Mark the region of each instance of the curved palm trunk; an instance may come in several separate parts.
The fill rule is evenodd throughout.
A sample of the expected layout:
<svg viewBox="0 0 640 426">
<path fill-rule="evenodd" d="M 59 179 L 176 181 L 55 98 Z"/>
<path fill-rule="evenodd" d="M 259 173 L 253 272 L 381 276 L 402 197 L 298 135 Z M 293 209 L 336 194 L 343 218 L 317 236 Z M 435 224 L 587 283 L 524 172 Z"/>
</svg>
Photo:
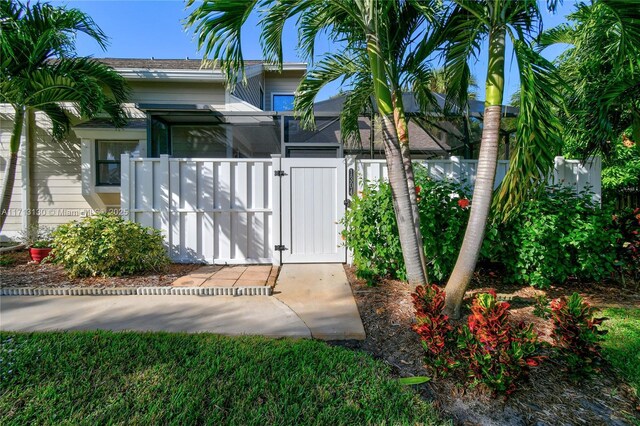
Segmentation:
<svg viewBox="0 0 640 426">
<path fill-rule="evenodd" d="M 10 158 L 3 177 L 2 188 L 2 192 L 0 204 L 0 232 L 1 232 L 6 221 L 11 202 L 11 198 L 15 183 L 15 177 L 17 166 L 18 154 L 24 119 L 24 108 L 15 108 L 15 114 L 13 132 L 10 141 Z"/>
<path fill-rule="evenodd" d="M 427 282 L 423 260 L 424 256 L 424 251 L 416 233 L 414 216 L 411 199 L 411 191 L 409 187 L 402 154 L 394 122 L 390 116 L 382 116 L 383 140 L 388 171 L 388 177 L 393 197 L 398 229 L 409 285 L 414 288 Z M 415 188 L 413 192 L 415 199 Z"/>
<path fill-rule="evenodd" d="M 483 124 L 483 129 L 478 161 L 477 172 L 470 214 L 463 241 L 455 266 L 445 288 L 446 296 L 444 312 L 453 318 L 459 318 L 464 294 L 473 275 L 482 244 L 491 206 L 498 153 L 499 135 L 501 116 L 501 108 L 504 86 L 504 69 L 505 33 L 504 29 L 494 30 L 490 35 L 489 48 L 489 62 L 486 86 L 486 97 Z"/>
<path fill-rule="evenodd" d="M 414 226 L 414 217 L 404 164 L 395 121 L 392 97 L 376 38 L 372 33 L 367 40 L 367 51 L 369 56 L 375 96 L 382 122 L 383 141 L 388 171 L 389 184 L 391 188 L 399 235 L 408 281 L 412 287 L 426 284 L 426 278 L 421 255 L 422 248 L 418 241 Z"/>
<path fill-rule="evenodd" d="M 408 129 L 408 124 L 404 110 L 402 99 L 402 94 L 396 91 L 393 96 L 394 112 L 394 119 L 397 130 L 403 164 L 407 180 L 407 185 L 411 202 L 414 228 L 420 253 L 421 261 L 421 265 L 423 269 L 426 283 L 428 281 L 428 272 L 426 266 L 426 259 L 420 225 L 420 218 L 417 199 L 414 170 L 410 152 Z"/>
</svg>

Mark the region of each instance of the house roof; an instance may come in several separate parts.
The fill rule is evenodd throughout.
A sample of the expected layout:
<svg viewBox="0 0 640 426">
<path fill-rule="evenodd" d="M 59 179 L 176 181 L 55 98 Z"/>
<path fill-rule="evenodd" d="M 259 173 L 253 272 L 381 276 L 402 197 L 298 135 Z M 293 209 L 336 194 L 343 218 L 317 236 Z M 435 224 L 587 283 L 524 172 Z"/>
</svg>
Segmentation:
<svg viewBox="0 0 640 426">
<path fill-rule="evenodd" d="M 77 125 L 73 128 L 115 128 L 112 123 L 110 119 L 106 118 L 94 118 Z M 124 129 L 146 129 L 147 125 L 146 119 L 142 119 L 130 118 L 123 128 Z"/>
<path fill-rule="evenodd" d="M 339 95 L 326 100 L 315 103 L 313 108 L 317 112 L 323 112 L 327 113 L 332 112 L 338 113 L 341 111 L 346 98 L 346 95 Z M 418 114 L 421 112 L 417 101 L 413 93 L 403 93 L 403 103 L 405 108 L 405 112 L 409 114 Z M 484 101 L 476 100 L 469 100 L 470 116 L 481 117 L 484 111 Z M 518 113 L 518 108 L 507 106 L 503 106 L 502 114 L 507 117 L 515 117 Z M 446 95 L 437 93 L 433 93 L 440 109 L 444 109 L 446 97 Z M 455 115 L 457 108 L 452 108 L 451 113 Z"/>
<path fill-rule="evenodd" d="M 202 66 L 202 59 L 159 59 L 151 58 L 147 59 L 141 58 L 94 58 L 97 60 L 116 69 L 133 69 L 176 70 L 199 70 Z M 261 60 L 245 60 L 245 66 L 261 65 L 265 62 Z"/>
</svg>

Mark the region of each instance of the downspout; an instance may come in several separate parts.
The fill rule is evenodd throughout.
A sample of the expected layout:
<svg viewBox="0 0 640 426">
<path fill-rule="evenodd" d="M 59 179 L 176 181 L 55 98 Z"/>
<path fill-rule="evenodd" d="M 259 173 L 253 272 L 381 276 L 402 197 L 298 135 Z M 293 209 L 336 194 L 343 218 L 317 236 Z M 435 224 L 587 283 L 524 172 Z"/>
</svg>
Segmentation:
<svg viewBox="0 0 640 426">
<path fill-rule="evenodd" d="M 22 160 L 21 165 L 21 209 L 22 229 L 26 236 L 31 224 L 31 169 L 30 165 L 32 156 L 31 153 L 32 150 L 31 143 L 33 139 L 31 134 L 33 126 L 31 124 L 34 117 L 33 110 L 27 109 L 26 115 L 27 116 L 23 126 L 24 143 L 22 144 L 21 151 Z"/>
</svg>

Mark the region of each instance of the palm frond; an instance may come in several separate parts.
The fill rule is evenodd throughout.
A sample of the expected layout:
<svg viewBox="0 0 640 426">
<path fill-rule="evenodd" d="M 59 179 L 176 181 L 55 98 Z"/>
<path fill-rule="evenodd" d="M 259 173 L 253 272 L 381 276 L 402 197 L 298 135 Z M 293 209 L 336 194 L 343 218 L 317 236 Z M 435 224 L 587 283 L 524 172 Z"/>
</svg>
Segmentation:
<svg viewBox="0 0 640 426">
<path fill-rule="evenodd" d="M 560 154 L 562 145 L 559 121 L 553 107 L 560 104 L 562 83 L 553 65 L 544 58 L 525 42 L 514 38 L 513 42 L 520 74 L 520 110 L 517 120 L 516 142 L 512 155 L 509 169 L 499 189 L 498 194 L 494 201 L 494 206 L 505 220 L 511 213 L 517 210 L 520 205 L 537 190 L 544 187 L 540 183 L 545 183 L 554 164 L 554 157 Z"/>
<path fill-rule="evenodd" d="M 315 124 L 313 107 L 317 95 L 320 90 L 329 83 L 336 80 L 346 81 L 361 71 L 362 58 L 350 56 L 344 53 L 326 54 L 306 75 L 299 85 L 296 94 L 294 104 L 294 108 L 301 121 L 302 125 L 308 128 L 313 128 Z"/>
<path fill-rule="evenodd" d="M 191 12 L 186 21 L 186 26 L 193 27 L 197 40 L 198 48 L 203 51 L 204 65 L 216 65 L 220 64 L 225 72 L 231 91 L 238 80 L 239 74 L 244 80 L 244 60 L 242 52 L 242 29 L 250 14 L 259 5 L 259 0 L 206 0 Z M 188 0 L 187 7 L 194 4 L 195 0 Z"/>
</svg>

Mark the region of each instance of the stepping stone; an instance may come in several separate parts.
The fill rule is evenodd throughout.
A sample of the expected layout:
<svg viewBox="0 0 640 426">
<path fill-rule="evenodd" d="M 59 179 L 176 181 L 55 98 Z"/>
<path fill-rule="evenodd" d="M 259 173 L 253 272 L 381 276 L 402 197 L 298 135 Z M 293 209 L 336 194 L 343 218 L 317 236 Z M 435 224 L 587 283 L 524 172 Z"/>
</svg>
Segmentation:
<svg viewBox="0 0 640 426">
<path fill-rule="evenodd" d="M 238 279 L 235 284 L 234 287 L 239 287 L 258 286 L 265 286 L 266 282 L 266 280 L 245 279 Z"/>
<path fill-rule="evenodd" d="M 189 275 L 193 277 L 202 278 L 208 278 L 215 273 L 221 270 L 223 267 L 219 265 L 211 265 L 209 266 L 204 266 L 200 268 L 199 268 L 190 274 Z"/>
<path fill-rule="evenodd" d="M 177 287 L 197 287 L 201 285 L 205 282 L 206 278 L 204 277 L 200 278 L 194 277 L 190 275 L 185 276 L 181 277 L 176 280 L 172 283 L 172 286 Z"/>
<path fill-rule="evenodd" d="M 249 269 L 242 274 L 239 279 L 244 280 L 260 280 L 264 282 L 266 282 L 269 276 L 269 271 L 253 271 Z"/>
<path fill-rule="evenodd" d="M 219 279 L 211 278 L 204 281 L 204 283 L 200 286 L 203 287 L 233 287 L 236 281 L 237 280 L 231 279 Z"/>
</svg>

